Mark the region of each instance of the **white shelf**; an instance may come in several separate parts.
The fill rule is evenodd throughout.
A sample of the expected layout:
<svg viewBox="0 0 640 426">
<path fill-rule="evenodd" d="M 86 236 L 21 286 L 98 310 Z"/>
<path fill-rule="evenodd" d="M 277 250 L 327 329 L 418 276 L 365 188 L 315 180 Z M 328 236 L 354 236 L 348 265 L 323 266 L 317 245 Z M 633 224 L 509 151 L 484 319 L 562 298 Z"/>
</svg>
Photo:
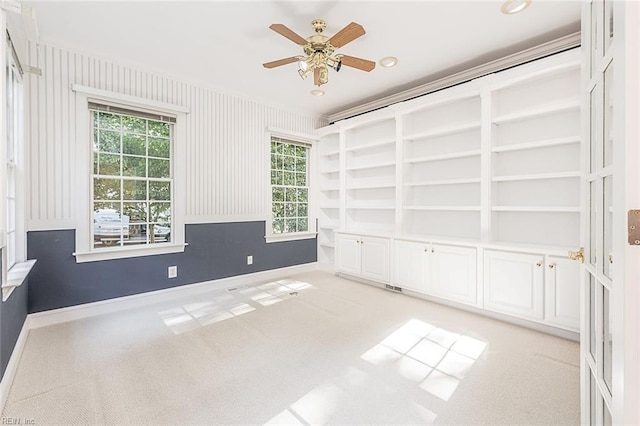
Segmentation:
<svg viewBox="0 0 640 426">
<path fill-rule="evenodd" d="M 391 139 L 386 139 L 365 144 L 346 148 L 346 152 L 356 152 L 361 150 L 365 150 L 377 147 L 382 147 L 382 146 L 395 144 L 396 140 L 395 138 Z"/>
<path fill-rule="evenodd" d="M 517 175 L 505 176 L 501 176 L 493 177 L 491 181 L 495 182 L 521 181 L 526 180 L 535 180 L 552 179 L 567 178 L 580 177 L 581 175 L 579 171 L 572 171 L 570 172 L 544 173 L 540 174 Z"/>
<path fill-rule="evenodd" d="M 492 148 L 492 152 L 497 153 L 532 149 L 565 145 L 574 144 L 580 144 L 580 136 L 576 135 L 576 136 L 565 137 L 561 138 L 544 140 L 523 143 L 511 144 L 501 146 L 497 146 Z"/>
<path fill-rule="evenodd" d="M 319 243 L 320 246 L 325 247 L 331 248 L 335 248 L 335 244 L 328 241 L 321 240 Z"/>
<path fill-rule="evenodd" d="M 350 185 L 345 189 L 350 190 L 371 189 L 378 189 L 393 188 L 397 187 L 395 183 L 388 183 L 386 184 L 382 184 L 354 185 Z"/>
<path fill-rule="evenodd" d="M 395 206 L 383 205 L 384 206 L 378 205 L 369 205 L 363 204 L 357 205 L 350 205 L 346 206 L 347 210 L 395 210 Z M 393 200 L 390 200 L 391 203 L 394 204 Z"/>
<path fill-rule="evenodd" d="M 455 153 L 444 154 L 438 155 L 417 157 L 409 159 L 404 160 L 405 163 L 415 163 L 430 162 L 446 160 L 478 156 L 482 155 L 480 150 L 471 150 L 469 151 L 463 151 Z"/>
<path fill-rule="evenodd" d="M 427 139 L 459 133 L 480 128 L 480 121 L 474 121 L 456 125 L 445 126 L 431 130 L 404 136 L 403 139 L 408 142 L 415 142 L 422 139 Z"/>
<path fill-rule="evenodd" d="M 459 179 L 436 180 L 426 181 L 421 181 L 405 183 L 404 186 L 431 186 L 450 185 L 465 184 L 480 183 L 482 179 L 478 178 L 463 178 Z"/>
<path fill-rule="evenodd" d="M 325 205 L 320 205 L 320 207 L 319 208 L 324 210 L 329 209 L 340 209 L 339 204 L 323 204 Z"/>
<path fill-rule="evenodd" d="M 552 213 L 556 212 L 561 213 L 579 213 L 581 210 L 579 206 L 576 207 L 572 206 L 493 206 L 491 211 L 514 212 L 545 212 Z"/>
<path fill-rule="evenodd" d="M 323 157 L 328 157 L 335 156 L 339 154 L 339 151 L 337 150 L 335 151 L 330 151 L 326 153 L 320 153 L 319 155 Z"/>
<path fill-rule="evenodd" d="M 547 104 L 525 110 L 507 114 L 496 117 L 491 121 L 496 124 L 501 124 L 549 115 L 559 112 L 572 110 L 576 110 L 580 108 L 580 97 L 570 99 Z"/>
<path fill-rule="evenodd" d="M 479 206 L 455 206 L 447 205 L 445 206 L 405 206 L 402 208 L 406 210 L 425 211 L 480 211 L 481 207 Z"/>
<path fill-rule="evenodd" d="M 340 172 L 340 169 L 338 168 L 334 169 L 330 169 L 322 170 L 321 169 L 320 174 L 335 174 Z"/>
<path fill-rule="evenodd" d="M 339 227 L 339 225 L 335 223 L 328 223 L 324 224 L 319 224 L 319 229 L 332 230 L 337 230 Z"/>
<path fill-rule="evenodd" d="M 393 161 L 386 161 L 384 162 L 376 163 L 365 165 L 356 166 L 348 167 L 345 169 L 348 171 L 353 171 L 371 169 L 388 167 L 395 166 L 397 162 Z"/>
<path fill-rule="evenodd" d="M 324 192 L 335 192 L 339 191 L 339 188 L 337 187 L 328 187 L 324 188 L 320 188 L 319 191 Z"/>
</svg>

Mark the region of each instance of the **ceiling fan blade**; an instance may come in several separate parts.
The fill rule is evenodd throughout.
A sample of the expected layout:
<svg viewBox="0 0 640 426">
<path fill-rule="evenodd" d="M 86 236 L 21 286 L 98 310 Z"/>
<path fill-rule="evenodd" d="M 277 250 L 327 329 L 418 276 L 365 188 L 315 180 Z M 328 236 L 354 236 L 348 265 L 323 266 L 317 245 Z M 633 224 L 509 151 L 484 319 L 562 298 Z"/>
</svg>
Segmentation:
<svg viewBox="0 0 640 426">
<path fill-rule="evenodd" d="M 296 33 L 284 25 L 282 24 L 272 24 L 269 28 L 299 45 L 303 46 L 307 44 L 307 40 L 306 40 Z"/>
<path fill-rule="evenodd" d="M 369 72 L 375 68 L 376 64 L 375 62 L 355 57 L 346 55 L 341 55 L 340 61 L 343 65 Z"/>
<path fill-rule="evenodd" d="M 286 58 L 266 63 L 262 65 L 266 68 L 273 68 L 295 62 L 296 62 L 300 59 L 297 57 L 288 57 L 290 58 Z"/>
<path fill-rule="evenodd" d="M 331 45 L 336 48 L 340 48 L 348 43 L 365 34 L 364 28 L 360 25 L 354 22 L 353 21 L 333 36 L 328 40 Z"/>
<path fill-rule="evenodd" d="M 318 86 L 319 87 L 321 86 L 320 77 L 320 68 L 318 67 L 317 66 L 314 70 L 314 85 Z"/>
</svg>

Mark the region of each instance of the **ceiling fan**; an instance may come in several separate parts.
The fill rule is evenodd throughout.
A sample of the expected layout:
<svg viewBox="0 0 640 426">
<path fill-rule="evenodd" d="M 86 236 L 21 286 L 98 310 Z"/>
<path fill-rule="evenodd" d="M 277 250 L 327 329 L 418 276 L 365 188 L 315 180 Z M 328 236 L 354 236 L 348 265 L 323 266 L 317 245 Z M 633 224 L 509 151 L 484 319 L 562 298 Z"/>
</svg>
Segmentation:
<svg viewBox="0 0 640 426">
<path fill-rule="evenodd" d="M 298 62 L 299 66 L 298 72 L 303 79 L 313 72 L 315 85 L 320 86 L 328 82 L 328 67 L 339 71 L 343 65 L 369 72 L 375 68 L 375 62 L 351 56 L 340 54 L 334 54 L 337 49 L 365 34 L 364 28 L 359 24 L 352 22 L 331 37 L 321 34 L 326 27 L 326 22 L 321 19 L 314 19 L 311 24 L 315 30 L 316 34 L 304 39 L 283 24 L 272 24 L 269 28 L 287 38 L 302 47 L 305 55 L 299 55 L 262 64 L 266 68 L 273 68 L 291 63 Z"/>
</svg>

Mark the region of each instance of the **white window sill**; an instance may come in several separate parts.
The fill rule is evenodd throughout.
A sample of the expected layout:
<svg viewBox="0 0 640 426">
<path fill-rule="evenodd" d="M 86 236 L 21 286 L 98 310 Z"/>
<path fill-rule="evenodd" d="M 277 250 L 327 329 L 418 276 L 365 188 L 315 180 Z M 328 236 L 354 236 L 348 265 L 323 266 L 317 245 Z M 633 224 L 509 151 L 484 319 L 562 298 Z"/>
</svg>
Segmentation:
<svg viewBox="0 0 640 426">
<path fill-rule="evenodd" d="M 22 285 L 28 276 L 37 260 L 33 259 L 24 262 L 16 263 L 7 273 L 7 282 L 2 284 L 2 300 L 3 302 L 7 300 L 14 289 Z"/>
<path fill-rule="evenodd" d="M 117 248 L 106 248 L 98 250 L 86 252 L 76 252 L 72 254 L 76 257 L 76 263 L 80 263 L 98 261 L 120 259 L 165 254 L 177 253 L 184 252 L 184 248 L 189 244 L 185 243 L 183 244 L 156 244 L 151 247 L 149 246 L 144 246 Z"/>
<path fill-rule="evenodd" d="M 268 243 L 279 242 L 300 240 L 307 239 L 312 239 L 317 237 L 317 232 L 303 232 L 299 233 L 275 234 L 265 236 L 266 242 Z"/>
</svg>

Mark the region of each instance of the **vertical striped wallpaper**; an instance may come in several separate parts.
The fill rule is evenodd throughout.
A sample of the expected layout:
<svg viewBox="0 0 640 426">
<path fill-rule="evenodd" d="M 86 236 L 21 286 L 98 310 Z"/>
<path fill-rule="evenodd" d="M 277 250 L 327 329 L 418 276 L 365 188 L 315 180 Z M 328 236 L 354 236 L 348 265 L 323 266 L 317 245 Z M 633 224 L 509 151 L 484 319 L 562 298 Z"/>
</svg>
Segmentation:
<svg viewBox="0 0 640 426">
<path fill-rule="evenodd" d="M 326 123 L 323 119 L 300 114 L 181 81 L 132 68 L 46 44 L 30 42 L 29 47 L 29 64 L 42 69 L 42 77 L 30 73 L 25 79 L 27 161 L 28 183 L 27 230 L 66 228 L 75 228 L 74 167 L 75 161 L 74 146 L 89 135 L 76 134 L 75 92 L 71 90 L 72 83 L 165 103 L 184 106 L 190 109 L 187 119 L 187 137 L 185 150 L 187 161 L 186 185 L 188 189 L 186 211 L 188 223 L 266 218 L 267 196 L 263 191 L 267 174 L 268 143 L 265 139 L 265 128 L 271 127 L 309 134 Z"/>
</svg>

